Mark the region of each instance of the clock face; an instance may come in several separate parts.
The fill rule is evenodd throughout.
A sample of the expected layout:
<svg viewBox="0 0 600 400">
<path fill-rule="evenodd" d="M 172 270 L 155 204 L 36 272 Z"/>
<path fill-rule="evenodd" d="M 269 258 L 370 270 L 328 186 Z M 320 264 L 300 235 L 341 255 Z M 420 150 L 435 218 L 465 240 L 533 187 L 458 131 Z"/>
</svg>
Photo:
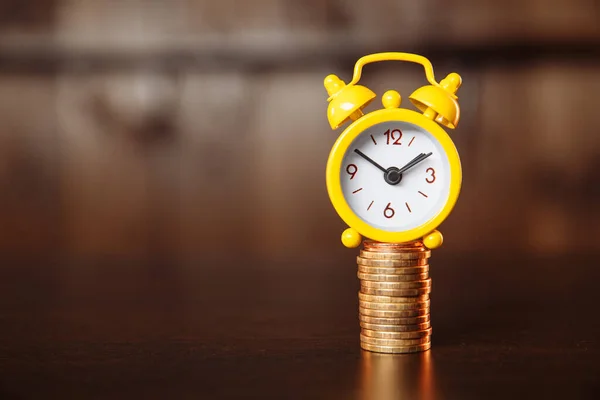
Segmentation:
<svg viewBox="0 0 600 400">
<path fill-rule="evenodd" d="M 344 197 L 354 213 L 368 224 L 376 228 L 392 232 L 400 232 L 413 229 L 424 224 L 440 212 L 448 200 L 450 189 L 450 164 L 442 145 L 427 131 L 414 124 L 398 121 L 392 121 L 374 125 L 360 133 L 349 147 L 343 159 L 341 169 L 341 185 Z"/>
</svg>

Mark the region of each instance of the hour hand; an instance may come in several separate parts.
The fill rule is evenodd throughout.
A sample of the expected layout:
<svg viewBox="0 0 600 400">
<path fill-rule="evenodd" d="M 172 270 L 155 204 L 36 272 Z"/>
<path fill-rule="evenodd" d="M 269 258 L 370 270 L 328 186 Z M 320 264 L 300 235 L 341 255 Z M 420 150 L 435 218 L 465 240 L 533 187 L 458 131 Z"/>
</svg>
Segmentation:
<svg viewBox="0 0 600 400">
<path fill-rule="evenodd" d="M 432 152 L 426 154 L 424 153 L 420 154 L 410 161 L 397 172 L 401 174 L 414 166 L 427 158 L 432 155 Z"/>
<path fill-rule="evenodd" d="M 370 163 L 385 173 L 387 172 L 387 170 L 370 158 L 359 150 L 357 149 L 354 150 L 354 151 Z"/>
</svg>

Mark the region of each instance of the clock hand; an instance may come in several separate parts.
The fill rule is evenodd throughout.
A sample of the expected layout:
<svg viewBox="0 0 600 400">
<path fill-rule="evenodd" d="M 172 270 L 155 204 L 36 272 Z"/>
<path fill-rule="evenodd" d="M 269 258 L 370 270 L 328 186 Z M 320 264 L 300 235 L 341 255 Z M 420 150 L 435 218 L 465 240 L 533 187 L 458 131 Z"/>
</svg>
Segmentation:
<svg viewBox="0 0 600 400">
<path fill-rule="evenodd" d="M 366 160 L 385 173 L 387 172 L 387 170 L 373 160 L 357 149 L 354 150 L 354 151 Z"/>
<path fill-rule="evenodd" d="M 403 172 L 405 171 L 414 165 L 422 159 L 426 155 L 423 153 L 421 153 L 415 157 L 406 164 L 400 169 L 398 170 Z"/>
<path fill-rule="evenodd" d="M 428 153 L 429 154 L 422 153 L 417 156 L 406 164 L 406 165 L 399 169 L 398 173 L 401 174 L 419 163 L 427 158 L 432 155 L 432 152 Z"/>
</svg>

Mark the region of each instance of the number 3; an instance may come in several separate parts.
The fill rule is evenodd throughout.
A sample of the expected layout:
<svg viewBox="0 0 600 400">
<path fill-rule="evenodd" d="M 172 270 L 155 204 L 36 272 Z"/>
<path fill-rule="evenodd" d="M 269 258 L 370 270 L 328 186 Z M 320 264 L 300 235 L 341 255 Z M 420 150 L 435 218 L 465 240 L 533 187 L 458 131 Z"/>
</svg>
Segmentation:
<svg viewBox="0 0 600 400">
<path fill-rule="evenodd" d="M 426 182 L 430 183 L 430 184 L 434 182 L 436 178 L 435 174 L 435 170 L 433 168 L 429 168 L 425 171 L 431 174 L 431 176 L 426 178 Z M 432 178 L 430 181 L 429 178 Z"/>
</svg>

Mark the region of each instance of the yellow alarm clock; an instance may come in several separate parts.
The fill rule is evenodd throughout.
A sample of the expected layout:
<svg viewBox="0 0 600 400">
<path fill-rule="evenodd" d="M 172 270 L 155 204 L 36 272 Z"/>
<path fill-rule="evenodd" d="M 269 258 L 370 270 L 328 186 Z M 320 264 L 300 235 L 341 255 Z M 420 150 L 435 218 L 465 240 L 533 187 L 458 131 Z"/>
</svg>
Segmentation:
<svg viewBox="0 0 600 400">
<path fill-rule="evenodd" d="M 461 186 L 462 174 L 460 159 L 455 145 L 443 127 L 454 129 L 458 125 L 460 114 L 456 93 L 462 82 L 459 74 L 451 73 L 439 83 L 435 81 L 432 64 L 425 58 L 415 54 L 394 52 L 373 54 L 360 58 L 355 64 L 353 80 L 347 85 L 335 75 L 325 77 L 324 85 L 329 95 L 328 118 L 331 128 L 335 130 L 346 122 L 353 121 L 341 134 L 331 149 L 326 168 L 326 181 L 329 197 L 337 213 L 349 227 L 342 233 L 342 242 L 346 247 L 357 248 L 365 237 L 378 242 L 399 243 L 422 239 L 425 246 L 432 249 L 442 245 L 442 234 L 435 229 L 448 217 L 458 198 Z M 382 97 L 383 108 L 366 114 L 362 111 L 377 95 L 365 86 L 357 85 L 365 64 L 388 60 L 416 62 L 423 66 L 429 85 L 421 87 L 411 94 L 410 101 L 421 112 L 400 108 L 401 96 L 397 91 L 387 91 Z"/>
</svg>

